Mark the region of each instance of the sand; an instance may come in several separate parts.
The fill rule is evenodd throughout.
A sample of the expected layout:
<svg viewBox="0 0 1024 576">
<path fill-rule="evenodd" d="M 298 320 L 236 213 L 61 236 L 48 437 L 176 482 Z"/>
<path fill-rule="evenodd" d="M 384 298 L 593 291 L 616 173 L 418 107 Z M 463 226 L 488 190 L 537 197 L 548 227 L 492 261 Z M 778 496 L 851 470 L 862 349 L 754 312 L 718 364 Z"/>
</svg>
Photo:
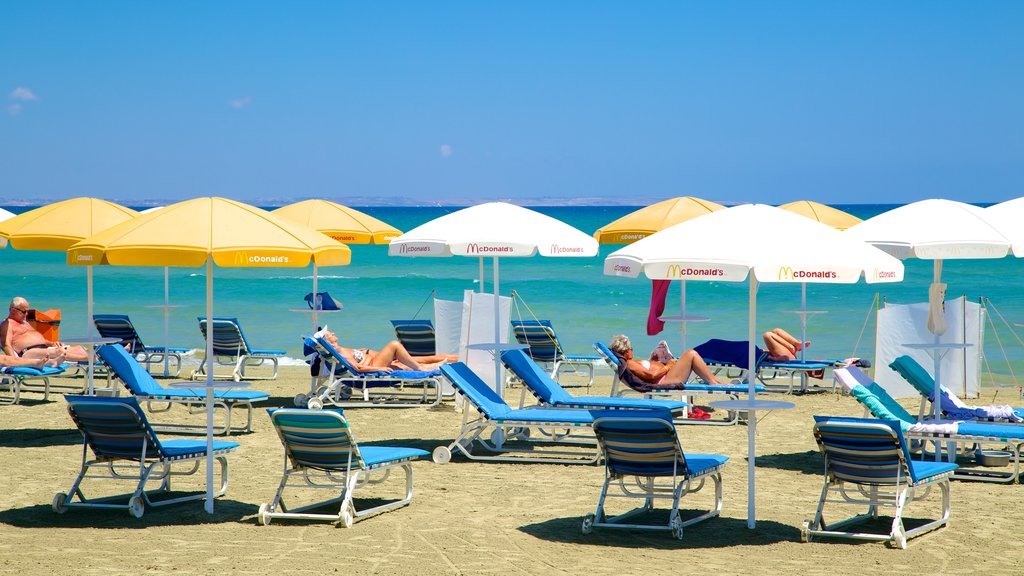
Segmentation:
<svg viewBox="0 0 1024 576">
<path fill-rule="evenodd" d="M 254 432 L 231 437 L 242 445 L 231 457 L 230 488 L 209 516 L 198 501 L 148 510 L 140 520 L 121 510 L 72 510 L 60 516 L 50 509 L 54 493 L 68 489 L 80 464 L 82 445 L 59 394 L 46 403 L 29 393 L 21 405 L 0 407 L 0 573 L 45 574 L 235 573 L 240 574 L 680 574 L 789 573 L 843 575 L 883 573 L 916 574 L 962 573 L 1019 574 L 1024 570 L 1024 552 L 1016 550 L 1024 516 L 1024 487 L 958 481 L 952 485 L 953 515 L 949 526 L 910 541 L 907 551 L 880 543 L 848 541 L 800 543 L 799 524 L 813 514 L 822 483 L 822 463 L 811 434 L 812 414 L 861 415 L 860 407 L 850 398 L 823 392 L 790 398 L 797 408 L 764 414 L 757 427 L 757 528 L 747 529 L 746 426 L 688 426 L 678 429 L 686 451 L 719 452 L 732 457 L 724 471 L 724 508 L 722 516 L 688 528 L 682 542 L 663 532 L 606 530 L 583 536 L 580 531 L 581 516 L 595 507 L 603 469 L 593 465 L 476 463 L 457 457 L 445 466 L 426 461 L 415 463 L 415 495 L 411 506 L 360 521 L 348 529 L 321 522 L 278 520 L 263 528 L 254 519 L 260 503 L 272 500 L 282 469 L 282 447 L 264 411 L 257 411 Z M 460 417 L 450 406 L 437 409 L 350 409 L 347 413 L 359 442 L 404 445 L 430 450 L 456 436 Z M 308 387 L 308 378 L 300 368 L 284 368 L 278 381 L 253 383 L 272 394 L 271 406 L 290 405 L 292 395 Z M 906 516 L 923 518 L 938 512 L 938 498 L 912 503 Z M 683 509 L 696 510 L 711 503 L 710 489 L 684 498 Z M 369 495 L 397 495 L 402 488 L 398 480 Z M 588 393 L 608 393 L 607 374 Z M 176 486 L 202 486 L 198 477 L 178 480 Z M 182 419 L 190 418 L 181 408 L 172 413 Z"/>
</svg>

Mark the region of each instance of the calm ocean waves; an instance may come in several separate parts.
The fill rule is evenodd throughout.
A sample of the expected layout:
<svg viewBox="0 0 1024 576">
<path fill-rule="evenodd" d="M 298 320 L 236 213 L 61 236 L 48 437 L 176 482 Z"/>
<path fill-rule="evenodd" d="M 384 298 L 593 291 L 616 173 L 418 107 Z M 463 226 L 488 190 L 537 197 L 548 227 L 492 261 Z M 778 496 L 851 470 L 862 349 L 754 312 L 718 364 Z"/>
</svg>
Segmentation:
<svg viewBox="0 0 1024 576">
<path fill-rule="evenodd" d="M 587 353 L 595 340 L 607 340 L 615 333 L 628 333 L 641 350 L 664 338 L 678 349 L 679 325 L 669 323 L 661 336 L 649 337 L 644 334 L 651 287 L 648 280 L 607 277 L 602 274 L 602 259 L 619 246 L 601 246 L 601 259 L 548 258 L 502 259 L 500 266 L 500 288 L 504 296 L 515 290 L 523 299 L 513 311 L 513 318 L 546 318 L 552 320 L 568 352 Z M 321 269 L 319 287 L 344 303 L 344 310 L 321 317 L 347 344 L 378 347 L 393 337 L 390 319 L 432 317 L 431 292 L 444 299 L 461 300 L 464 290 L 479 290 L 479 264 L 476 259 L 387 257 L 386 246 L 354 246 L 351 266 Z M 311 269 L 214 269 L 214 314 L 239 318 L 253 346 L 286 349 L 293 358 L 300 357 L 301 335 L 310 332 L 310 314 L 288 311 L 306 306 L 303 297 L 312 287 Z M 891 303 L 925 302 L 932 269 L 931 261 L 907 260 L 905 282 L 894 285 L 807 285 L 808 308 L 829 313 L 809 317 L 808 332 L 813 356 L 844 357 L 853 355 L 874 357 L 874 320 L 873 313 L 858 347 L 858 338 L 877 291 Z M 38 309 L 60 308 L 62 312 L 61 336 L 79 336 L 86 331 L 86 269 L 66 266 L 63 253 L 6 250 L 1 299 L 23 294 Z M 163 267 L 95 267 L 94 272 L 94 312 L 128 314 L 148 344 L 163 344 L 163 311 L 146 306 L 163 303 Z M 987 297 L 1009 322 L 1024 322 L 1024 310 L 1019 283 L 1024 276 L 1024 262 L 1009 258 L 995 261 L 946 261 L 943 274 L 950 298 L 965 294 L 972 299 Z M 710 316 L 710 321 L 688 324 L 687 342 L 692 346 L 709 338 L 747 339 L 747 283 L 687 283 L 687 314 Z M 173 268 L 169 270 L 171 303 L 183 306 L 171 310 L 170 345 L 203 347 L 196 318 L 205 313 L 205 269 Z M 779 325 L 797 334 L 800 319 L 787 311 L 800 309 L 800 285 L 761 284 L 758 297 L 757 333 Z M 636 208 L 624 207 L 546 207 L 536 209 L 589 233 Z M 1001 340 L 1017 374 L 1024 374 L 1024 350 L 1005 326 L 987 326 L 985 354 L 994 373 L 1010 373 L 995 335 Z M 405 231 L 456 208 L 373 208 L 363 210 Z M 895 206 L 854 205 L 837 207 L 861 217 L 870 217 Z M 667 314 L 679 313 L 678 287 L 669 292 Z M 490 262 L 485 268 L 485 289 L 492 291 Z M 741 234 L 738 230 L 723 230 L 722 234 Z M 7 207 L 21 213 L 25 207 Z"/>
</svg>

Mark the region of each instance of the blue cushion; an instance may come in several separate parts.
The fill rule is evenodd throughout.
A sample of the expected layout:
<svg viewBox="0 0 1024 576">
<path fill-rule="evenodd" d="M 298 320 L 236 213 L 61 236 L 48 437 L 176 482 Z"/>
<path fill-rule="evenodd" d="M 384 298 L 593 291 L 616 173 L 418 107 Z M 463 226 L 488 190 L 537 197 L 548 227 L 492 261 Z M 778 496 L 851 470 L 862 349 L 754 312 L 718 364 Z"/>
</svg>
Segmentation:
<svg viewBox="0 0 1024 576">
<path fill-rule="evenodd" d="M 580 396 L 564 402 L 560 401 L 553 404 L 557 407 L 586 406 L 635 409 L 666 409 L 674 411 L 683 410 L 688 404 L 682 401 L 633 398 L 621 398 L 586 396 Z"/>
<path fill-rule="evenodd" d="M 957 470 L 958 465 L 954 463 L 927 461 L 910 461 L 908 462 L 913 477 L 918 481 L 926 479 L 933 476 Z"/>
<path fill-rule="evenodd" d="M 206 455 L 206 440 L 173 439 L 172 440 L 161 440 L 161 445 L 165 454 L 176 457 Z M 232 450 L 240 446 L 239 443 L 226 441 L 213 441 L 213 451 L 228 450 Z"/>
<path fill-rule="evenodd" d="M 712 468 L 723 465 L 729 460 L 728 456 L 718 454 L 684 453 L 686 461 L 687 467 L 691 475 L 698 475 Z"/>
<path fill-rule="evenodd" d="M 428 452 L 420 449 L 401 447 L 375 446 L 359 446 L 359 452 L 364 462 L 368 466 L 403 459 L 414 459 L 426 457 L 430 455 Z"/>
<path fill-rule="evenodd" d="M 958 434 L 972 436 L 980 436 L 991 437 L 1010 440 L 1024 440 L 1024 426 L 992 423 L 960 422 L 957 429 Z"/>
<path fill-rule="evenodd" d="M 506 421 L 510 420 L 536 423 L 559 422 L 574 424 L 592 424 L 595 418 L 589 410 L 539 408 L 537 409 L 520 409 L 512 410 L 493 418 L 497 420 Z M 620 412 L 613 413 L 615 417 L 622 417 L 624 413 Z"/>
<path fill-rule="evenodd" d="M 684 391 L 725 392 L 744 393 L 749 391 L 749 384 L 702 384 L 686 383 L 683 389 Z M 757 393 L 766 392 L 765 385 L 757 383 L 754 388 Z"/>
</svg>

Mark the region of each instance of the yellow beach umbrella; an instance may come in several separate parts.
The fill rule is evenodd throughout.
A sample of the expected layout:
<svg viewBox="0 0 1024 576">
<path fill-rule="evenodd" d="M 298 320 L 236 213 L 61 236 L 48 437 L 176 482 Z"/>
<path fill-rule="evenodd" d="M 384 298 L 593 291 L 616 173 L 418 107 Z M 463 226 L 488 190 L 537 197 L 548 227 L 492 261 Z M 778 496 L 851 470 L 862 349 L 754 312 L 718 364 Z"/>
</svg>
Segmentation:
<svg viewBox="0 0 1024 576">
<path fill-rule="evenodd" d="M 802 215 L 842 231 L 862 221 L 861 219 L 848 213 L 814 201 L 796 201 L 779 206 L 779 208 L 798 214 Z"/>
<path fill-rule="evenodd" d="M 798 214 L 832 227 L 838 230 L 843 231 L 861 222 L 862 219 L 840 210 L 817 202 L 803 200 L 787 203 L 778 208 Z M 801 283 L 801 310 L 797 312 L 801 318 L 801 342 L 805 342 L 807 338 L 806 331 L 806 320 L 808 314 L 819 313 L 819 311 L 808 311 L 806 303 L 806 283 Z M 805 356 L 805 352 L 801 347 L 801 361 Z M 806 376 L 803 372 L 800 377 L 805 378 Z"/>
<path fill-rule="evenodd" d="M 95 198 L 81 197 L 58 202 L 29 211 L 0 222 L 0 245 L 5 246 L 9 244 L 14 248 L 20 250 L 64 251 L 77 242 L 120 223 L 134 219 L 138 212 L 115 203 Z M 86 335 L 92 334 L 93 295 L 92 266 L 87 267 L 87 296 Z M 92 391 L 93 375 L 92 346 L 87 346 L 89 354 L 87 384 L 90 395 Z"/>
<path fill-rule="evenodd" d="M 360 211 L 330 201 L 319 199 L 311 199 L 292 204 L 273 210 L 272 213 L 310 227 L 340 242 L 348 244 L 388 244 L 390 240 L 401 235 L 401 231 L 380 220 Z"/>
<path fill-rule="evenodd" d="M 675 225 L 725 208 L 723 205 L 696 197 L 684 196 L 670 199 L 639 209 L 620 218 L 597 230 L 594 235 L 600 244 L 630 244 Z M 678 320 L 681 324 L 680 331 L 682 348 L 686 350 L 686 322 L 691 321 L 704 321 L 706 316 L 686 316 L 686 280 L 680 280 L 680 295 L 681 309 L 679 317 L 660 317 L 665 320 Z"/>
<path fill-rule="evenodd" d="M 629 244 L 664 229 L 701 215 L 707 214 L 725 208 L 721 204 L 698 198 L 686 196 L 669 199 L 637 210 L 610 223 L 597 230 L 594 235 L 600 244 Z"/>
<path fill-rule="evenodd" d="M 394 238 L 400 236 L 402 232 L 386 223 L 365 213 L 330 201 L 319 199 L 311 199 L 295 203 L 273 210 L 272 213 L 312 228 L 340 242 L 348 244 L 387 244 Z M 314 304 L 312 312 L 312 323 L 314 332 L 318 325 L 318 311 Z M 318 290 L 318 279 L 315 273 L 313 279 L 313 303 Z"/>
<path fill-rule="evenodd" d="M 77 243 L 68 250 L 68 263 L 77 265 L 104 264 L 132 266 L 206 266 L 206 318 L 213 319 L 213 264 L 223 267 L 305 267 L 312 261 L 315 267 L 349 264 L 350 252 L 348 247 L 314 230 L 243 203 L 221 198 L 198 198 L 171 205 L 125 222 Z M 213 330 L 207 330 L 206 356 L 207 368 L 207 487 L 206 510 L 213 513 L 213 401 Z"/>
</svg>

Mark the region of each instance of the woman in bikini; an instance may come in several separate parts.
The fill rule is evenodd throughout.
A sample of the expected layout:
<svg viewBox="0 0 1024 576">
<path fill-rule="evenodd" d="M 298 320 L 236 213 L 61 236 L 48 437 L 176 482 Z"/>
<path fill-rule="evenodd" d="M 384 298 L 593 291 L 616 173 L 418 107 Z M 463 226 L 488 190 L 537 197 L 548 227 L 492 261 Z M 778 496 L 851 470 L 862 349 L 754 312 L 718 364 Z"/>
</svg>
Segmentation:
<svg viewBox="0 0 1024 576">
<path fill-rule="evenodd" d="M 324 331 L 323 338 L 328 342 L 359 372 L 390 372 L 394 370 L 407 370 L 430 371 L 445 363 L 457 361 L 457 356 L 443 354 L 428 356 L 412 356 L 400 342 L 396 340 L 391 341 L 379 351 L 366 348 L 349 348 L 341 346 L 338 342 L 336 334 L 330 331 Z"/>
<path fill-rule="evenodd" d="M 699 377 L 707 384 L 716 384 L 720 383 L 697 352 L 691 349 L 682 354 L 678 359 L 672 358 L 666 347 L 662 344 L 652 353 L 652 359 L 639 361 L 633 358 L 633 349 L 628 337 L 624 335 L 617 335 L 609 345 L 610 350 L 625 359 L 627 368 L 636 376 L 642 380 L 656 386 L 664 386 L 684 384 L 692 372 L 696 372 Z M 665 362 L 653 358 L 661 357 Z"/>
<path fill-rule="evenodd" d="M 763 340 L 770 359 L 774 361 L 788 361 L 797 359 L 797 353 L 810 345 L 810 341 L 802 342 L 781 328 L 776 328 L 763 334 Z"/>
</svg>

